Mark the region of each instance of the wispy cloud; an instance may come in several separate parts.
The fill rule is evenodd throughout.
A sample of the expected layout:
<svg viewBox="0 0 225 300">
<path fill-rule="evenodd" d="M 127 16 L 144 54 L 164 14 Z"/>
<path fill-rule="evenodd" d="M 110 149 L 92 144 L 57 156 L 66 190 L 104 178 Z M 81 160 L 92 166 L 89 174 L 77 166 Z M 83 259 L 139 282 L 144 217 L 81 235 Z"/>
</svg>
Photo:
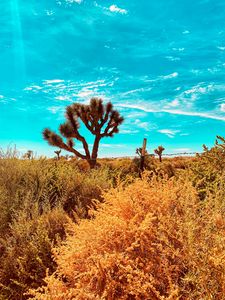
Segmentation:
<svg viewBox="0 0 225 300">
<path fill-rule="evenodd" d="M 151 107 L 145 104 L 142 105 L 138 104 L 131 104 L 127 103 L 129 104 L 117 104 L 117 106 L 131 108 L 139 110 L 146 112 L 153 113 L 166 113 L 176 115 L 182 115 L 186 116 L 199 117 L 203 118 L 212 119 L 216 120 L 225 121 L 225 116 L 216 114 L 212 112 L 207 112 L 189 111 L 185 111 L 177 109 L 162 109 Z"/>
<path fill-rule="evenodd" d="M 75 3 L 80 4 L 84 1 L 82 0 L 66 0 L 67 3 Z"/>
<path fill-rule="evenodd" d="M 34 94 L 41 93 L 48 94 L 49 97 L 51 97 L 57 101 L 67 101 L 69 102 L 74 101 L 77 99 L 86 101 L 92 97 L 96 96 L 101 97 L 107 98 L 104 93 L 103 89 L 112 85 L 113 80 L 107 80 L 103 79 L 103 80 L 90 81 L 84 82 L 86 81 L 77 81 L 57 79 L 52 79 L 50 80 L 44 80 L 40 85 L 34 84 L 26 87 L 24 90 L 27 93 L 36 93 Z"/>
<path fill-rule="evenodd" d="M 225 112 L 225 103 L 222 103 L 220 106 L 220 110 L 223 112 Z"/>
<path fill-rule="evenodd" d="M 179 130 L 165 129 L 161 129 L 159 130 L 158 131 L 158 132 L 164 134 L 169 137 L 172 138 L 174 138 L 176 134 L 180 132 Z"/>
<path fill-rule="evenodd" d="M 123 144 L 112 144 L 114 145 L 106 143 L 101 143 L 101 147 L 106 148 L 113 148 L 111 147 L 119 148 L 123 148 L 127 146 Z M 91 146 L 93 146 L 92 144 Z"/>
<path fill-rule="evenodd" d="M 135 121 L 134 119 L 133 126 L 139 127 L 137 128 L 144 129 L 146 131 L 150 131 L 154 129 L 156 129 L 156 125 L 151 123 L 152 122 L 145 121 L 139 120 L 141 119 L 136 119 Z"/>
<path fill-rule="evenodd" d="M 113 12 L 122 14 L 126 14 L 129 12 L 125 9 L 121 8 L 114 4 L 110 6 L 109 9 L 112 13 Z"/>
<path fill-rule="evenodd" d="M 53 107 L 48 107 L 47 110 L 51 112 L 53 114 L 55 114 L 59 112 L 63 112 L 64 111 L 64 107 L 58 106 L 51 106 Z"/>
<path fill-rule="evenodd" d="M 139 132 L 138 130 L 125 129 L 121 129 L 119 132 L 122 134 L 135 134 Z"/>
<path fill-rule="evenodd" d="M 225 47 L 223 46 L 218 46 L 217 48 L 222 51 L 224 51 L 225 49 Z"/>
<path fill-rule="evenodd" d="M 61 79 L 54 79 L 52 80 L 44 80 L 44 84 L 48 84 L 47 85 L 49 84 L 62 83 L 65 81 Z"/>
</svg>

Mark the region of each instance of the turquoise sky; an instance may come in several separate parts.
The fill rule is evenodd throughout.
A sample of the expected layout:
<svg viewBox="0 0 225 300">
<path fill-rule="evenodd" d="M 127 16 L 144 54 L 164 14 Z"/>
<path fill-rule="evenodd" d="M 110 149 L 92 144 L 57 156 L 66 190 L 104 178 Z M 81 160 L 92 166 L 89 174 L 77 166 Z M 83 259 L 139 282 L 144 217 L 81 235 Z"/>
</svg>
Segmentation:
<svg viewBox="0 0 225 300">
<path fill-rule="evenodd" d="M 55 149 L 42 140 L 41 132 L 44 127 L 56 129 L 63 120 L 65 107 L 73 102 L 87 102 L 92 95 L 102 97 L 105 101 L 110 100 L 126 119 L 119 133 L 116 137 L 102 140 L 100 155 L 105 156 L 133 155 L 136 147 L 140 146 L 144 137 L 148 137 L 148 149 L 150 153 L 161 143 L 168 153 L 190 151 L 200 151 L 203 143 L 211 147 L 217 134 L 225 137 L 225 0 L 219 0 L 95 0 L 0 0 L 0 147 L 15 144 L 20 151 L 33 150 L 39 154 L 53 155 Z M 92 137 L 86 132 L 90 145 Z"/>
</svg>

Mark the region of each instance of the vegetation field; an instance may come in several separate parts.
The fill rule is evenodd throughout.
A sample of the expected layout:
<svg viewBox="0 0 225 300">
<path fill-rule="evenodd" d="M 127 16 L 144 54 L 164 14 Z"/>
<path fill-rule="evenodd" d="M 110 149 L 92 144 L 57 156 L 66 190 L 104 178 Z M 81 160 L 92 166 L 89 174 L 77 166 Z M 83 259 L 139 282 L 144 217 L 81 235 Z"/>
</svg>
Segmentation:
<svg viewBox="0 0 225 300">
<path fill-rule="evenodd" d="M 0 300 L 15 299 L 70 300 L 74 299 L 87 300 L 103 299 L 108 300 L 118 299 L 169 300 L 181 299 L 194 300 L 225 300 L 225 140 L 219 137 L 212 150 L 204 147 L 203 154 L 188 158 L 180 157 L 159 160 L 153 157 L 146 156 L 143 174 L 139 171 L 140 158 L 130 159 L 98 159 L 96 167 L 91 169 L 86 161 L 75 159 L 20 159 L 15 152 L 1 153 L 0 164 L 0 259 Z"/>
</svg>

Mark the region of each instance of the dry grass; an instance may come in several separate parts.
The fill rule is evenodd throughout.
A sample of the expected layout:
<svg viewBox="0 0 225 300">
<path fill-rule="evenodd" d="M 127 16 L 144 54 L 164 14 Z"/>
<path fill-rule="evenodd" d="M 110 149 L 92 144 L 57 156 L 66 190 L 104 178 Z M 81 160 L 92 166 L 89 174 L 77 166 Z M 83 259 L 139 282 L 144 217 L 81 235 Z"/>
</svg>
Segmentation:
<svg viewBox="0 0 225 300">
<path fill-rule="evenodd" d="M 43 300 L 52 299 L 62 300 L 67 299 L 145 299 L 154 300 L 177 299 L 225 299 L 225 238 L 224 234 L 225 226 L 224 217 L 221 213 L 225 206 L 218 199 L 209 198 L 206 205 L 202 205 L 198 198 L 195 190 L 188 181 L 183 181 L 159 179 L 155 177 L 150 180 L 146 177 L 142 180 L 137 180 L 127 188 L 119 187 L 108 192 L 105 196 L 105 203 L 100 205 L 92 220 L 84 220 L 77 224 L 70 224 L 68 230 L 69 234 L 63 246 L 54 249 L 54 256 L 58 266 L 56 273 L 46 278 L 47 286 L 40 289 L 34 293 L 34 298 Z M 217 208 L 211 206 L 216 200 Z"/>
<path fill-rule="evenodd" d="M 195 158 L 180 158 L 166 159 L 160 164 L 157 159 L 149 157 L 146 161 L 146 173 L 143 179 L 139 179 L 139 159 L 99 160 L 99 168 L 90 171 L 85 162 L 77 160 L 48 160 L 44 159 L 24 160 L 19 159 L 16 150 L 12 149 L 5 153 L 0 150 L 0 257 L 1 261 L 0 272 L 0 300 L 24 300 L 30 298 L 48 300 L 90 299 L 109 300 L 117 299 L 170 300 L 175 299 L 186 300 L 225 300 L 225 157 L 223 148 L 217 146 L 211 150 L 205 150 L 204 154 Z M 33 296 L 27 293 L 29 289 L 33 289 Z M 44 281 L 47 269 L 49 274 Z"/>
</svg>

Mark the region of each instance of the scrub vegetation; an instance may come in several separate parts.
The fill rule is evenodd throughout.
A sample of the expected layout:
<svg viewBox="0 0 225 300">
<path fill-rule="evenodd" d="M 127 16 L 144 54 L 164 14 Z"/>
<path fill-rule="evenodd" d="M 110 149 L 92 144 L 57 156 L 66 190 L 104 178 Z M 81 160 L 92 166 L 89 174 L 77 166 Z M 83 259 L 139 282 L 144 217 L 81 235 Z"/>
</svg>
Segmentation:
<svg viewBox="0 0 225 300">
<path fill-rule="evenodd" d="M 161 300 L 184 299 L 197 300 L 204 299 L 225 300 L 225 141 L 222 137 L 218 137 L 214 147 L 210 149 L 204 146 L 203 153 L 194 157 L 179 157 L 160 160 L 148 155 L 145 160 L 145 170 L 140 179 L 139 167 L 140 159 L 139 155 L 134 159 L 97 159 L 97 168 L 90 168 L 88 161 L 77 159 L 66 159 L 60 155 L 53 159 L 19 158 L 17 152 L 10 148 L 7 153 L 0 151 L 0 203 L 1 207 L 0 214 L 0 299 L 43 299 L 65 300 L 76 299 L 104 299 L 108 300 L 125 299 Z"/>
</svg>

